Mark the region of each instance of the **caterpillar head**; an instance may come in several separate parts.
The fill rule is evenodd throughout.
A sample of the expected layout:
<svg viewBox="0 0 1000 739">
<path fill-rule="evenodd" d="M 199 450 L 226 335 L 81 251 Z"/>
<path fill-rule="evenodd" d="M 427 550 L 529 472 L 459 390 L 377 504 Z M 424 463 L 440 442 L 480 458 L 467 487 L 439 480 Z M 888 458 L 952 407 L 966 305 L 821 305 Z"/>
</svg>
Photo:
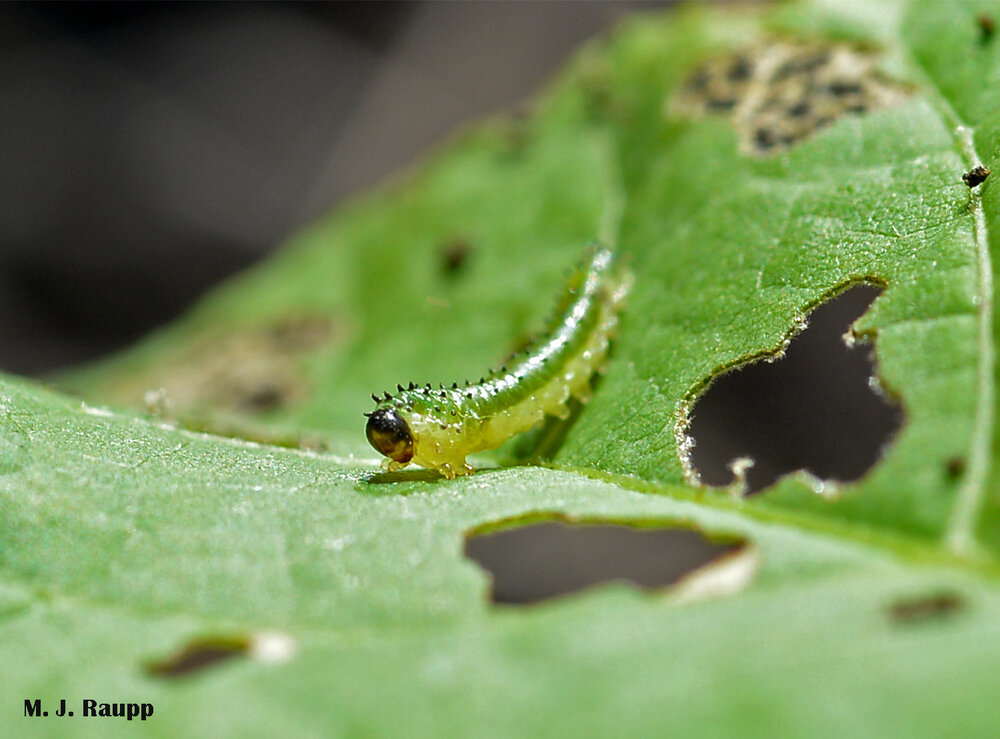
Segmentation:
<svg viewBox="0 0 1000 739">
<path fill-rule="evenodd" d="M 414 440 L 410 427 L 397 411 L 391 408 L 380 408 L 369 415 L 366 430 L 366 435 L 371 445 L 380 453 L 401 464 L 408 464 L 414 456 Z"/>
</svg>

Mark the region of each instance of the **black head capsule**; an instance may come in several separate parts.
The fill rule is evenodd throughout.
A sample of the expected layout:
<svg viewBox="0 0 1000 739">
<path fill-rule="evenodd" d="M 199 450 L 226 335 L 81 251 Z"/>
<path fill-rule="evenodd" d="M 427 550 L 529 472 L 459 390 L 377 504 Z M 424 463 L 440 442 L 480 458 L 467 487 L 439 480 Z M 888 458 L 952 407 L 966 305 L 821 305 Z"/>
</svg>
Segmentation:
<svg viewBox="0 0 1000 739">
<path fill-rule="evenodd" d="M 369 417 L 366 428 L 366 435 L 371 445 L 380 453 L 396 461 L 404 464 L 410 462 L 414 455 L 414 443 L 411 431 L 405 420 L 394 409 L 385 408 L 374 411 Z"/>
</svg>

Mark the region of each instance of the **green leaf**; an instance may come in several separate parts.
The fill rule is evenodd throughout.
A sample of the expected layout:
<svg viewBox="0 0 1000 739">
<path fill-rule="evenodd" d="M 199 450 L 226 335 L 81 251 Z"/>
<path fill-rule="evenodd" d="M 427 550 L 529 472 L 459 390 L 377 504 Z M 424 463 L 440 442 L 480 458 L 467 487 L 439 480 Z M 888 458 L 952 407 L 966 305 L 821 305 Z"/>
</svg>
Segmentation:
<svg viewBox="0 0 1000 739">
<path fill-rule="evenodd" d="M 0 599 L 4 694 L 14 699 L 0 719 L 4 732 L 127 731 L 112 719 L 22 718 L 18 700 L 150 702 L 155 733 L 497 735 L 553 733 L 803 734 L 980 732 L 997 719 L 991 687 L 997 654 L 999 492 L 996 475 L 994 258 L 1000 213 L 993 179 L 972 191 L 961 174 L 1000 153 L 1000 44 L 976 19 L 995 5 L 913 2 L 862 8 L 822 4 L 740 12 L 712 9 L 638 18 L 583 50 L 523 119 L 494 119 L 467 130 L 403 180 L 348 205 L 302 234 L 270 261 L 215 292 L 183 320 L 118 358 L 59 380 L 89 404 L 11 378 L 0 382 Z M 780 350 L 811 308 L 859 280 L 886 286 L 857 329 L 875 341 L 880 380 L 902 402 L 905 424 L 871 473 L 822 497 L 804 475 L 786 477 L 770 492 L 745 500 L 690 484 L 679 445 L 692 402 L 722 370 Z M 403 382 L 473 379 L 524 342 L 555 295 L 561 274 L 594 239 L 627 254 L 637 278 L 605 376 L 588 404 L 562 433 L 547 467 L 508 464 L 516 449 L 482 456 L 477 475 L 448 482 L 420 472 L 381 476 L 361 430 L 369 393 Z M 682 587 L 651 594 L 612 584 L 529 609 L 491 606 L 487 576 L 461 553 L 470 531 L 548 518 L 687 528 L 741 541 L 757 570 L 741 592 L 690 603 Z M 171 679 L 151 670 L 200 640 L 255 645 L 270 631 L 296 649 L 273 664 L 247 649 L 218 665 Z M 809 92 L 811 125 L 786 106 L 800 73 L 782 67 L 814 58 L 826 92 Z M 755 70 L 748 88 L 731 66 L 742 58 Z M 743 96 L 728 113 L 720 90 Z"/>
</svg>

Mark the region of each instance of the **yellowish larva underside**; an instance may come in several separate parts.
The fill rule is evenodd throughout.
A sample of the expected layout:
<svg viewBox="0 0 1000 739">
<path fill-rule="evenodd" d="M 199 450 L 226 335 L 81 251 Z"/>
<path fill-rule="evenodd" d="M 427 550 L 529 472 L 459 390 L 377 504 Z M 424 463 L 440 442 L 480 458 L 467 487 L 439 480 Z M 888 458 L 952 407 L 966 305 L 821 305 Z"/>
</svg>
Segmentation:
<svg viewBox="0 0 1000 739">
<path fill-rule="evenodd" d="M 372 395 L 378 406 L 369 416 L 366 432 L 371 445 L 386 457 L 382 466 L 391 472 L 412 463 L 432 469 L 449 478 L 474 471 L 465 458 L 471 453 L 497 447 L 511 437 L 534 427 L 546 414 L 566 418 L 571 395 L 585 402 L 590 398 L 592 375 L 603 367 L 617 320 L 617 314 L 633 279 L 628 271 L 616 265 L 613 253 L 608 249 L 592 247 L 580 267 L 572 274 L 547 330 L 527 349 L 505 366 L 472 384 L 433 387 L 397 386 L 397 394 Z"/>
</svg>

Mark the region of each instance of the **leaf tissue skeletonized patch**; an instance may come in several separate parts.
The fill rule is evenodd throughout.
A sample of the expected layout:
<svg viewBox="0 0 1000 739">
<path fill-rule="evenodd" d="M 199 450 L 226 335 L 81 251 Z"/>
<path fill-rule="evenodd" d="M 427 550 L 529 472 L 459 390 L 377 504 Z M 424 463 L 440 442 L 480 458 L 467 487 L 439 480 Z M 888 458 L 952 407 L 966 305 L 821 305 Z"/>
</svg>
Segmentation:
<svg viewBox="0 0 1000 739">
<path fill-rule="evenodd" d="M 702 482 L 715 487 L 732 484 L 736 468 L 745 476 L 745 494 L 759 492 L 787 474 L 802 469 L 824 481 L 851 481 L 862 477 L 881 457 L 883 450 L 902 425 L 903 413 L 899 403 L 882 391 L 876 380 L 872 344 L 864 341 L 845 342 L 845 334 L 882 290 L 872 285 L 858 285 L 810 313 L 808 328 L 792 339 L 784 356 L 773 361 L 759 360 L 720 376 L 695 403 L 687 435 L 695 442 L 688 459 Z"/>
<path fill-rule="evenodd" d="M 728 115 L 739 135 L 742 150 L 748 154 L 769 155 L 788 148 L 845 116 L 862 114 L 891 107 L 903 101 L 907 92 L 904 86 L 888 78 L 877 69 L 878 56 L 870 50 L 843 43 L 802 43 L 775 41 L 705 62 L 690 75 L 672 106 L 678 114 L 699 117 L 706 115 Z"/>
</svg>

